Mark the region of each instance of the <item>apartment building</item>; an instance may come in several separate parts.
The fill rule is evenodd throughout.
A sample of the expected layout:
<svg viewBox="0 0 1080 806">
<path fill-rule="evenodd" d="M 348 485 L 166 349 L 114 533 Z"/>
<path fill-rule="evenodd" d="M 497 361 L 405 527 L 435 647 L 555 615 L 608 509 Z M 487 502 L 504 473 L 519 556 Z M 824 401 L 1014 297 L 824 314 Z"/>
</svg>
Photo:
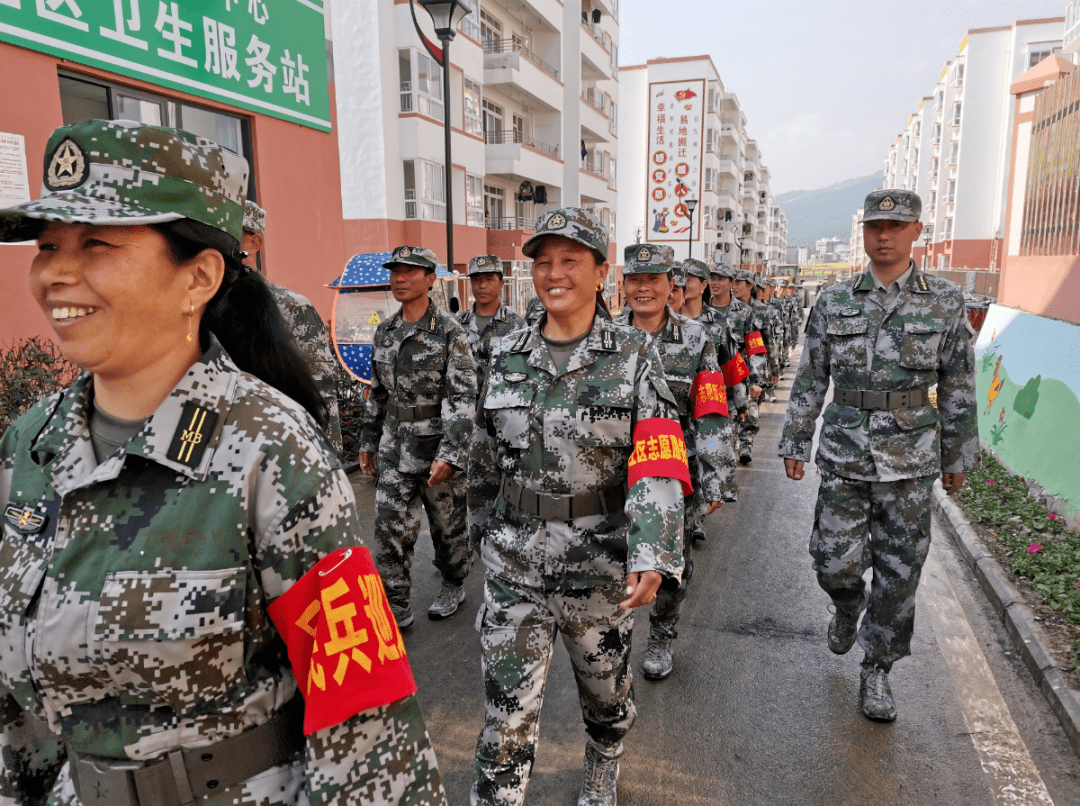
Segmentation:
<svg viewBox="0 0 1080 806">
<path fill-rule="evenodd" d="M 1066 4 L 1065 24 L 1061 55 L 1071 61 L 1075 65 L 1080 65 L 1080 0 L 1069 0 Z"/>
<path fill-rule="evenodd" d="M 927 236 L 916 249 L 914 257 L 936 268 L 999 268 L 1001 259 L 1014 113 L 1009 87 L 1021 74 L 1060 49 L 1064 17 L 1048 19 L 1025 20 L 1006 26 L 969 30 L 959 46 L 957 55 L 943 67 L 932 95 L 924 98 L 904 129 L 891 146 L 885 159 L 885 186 L 914 189 L 923 200 L 923 219 Z"/>
<path fill-rule="evenodd" d="M 852 216 L 849 243 L 850 264 L 853 272 L 865 271 L 868 261 L 864 245 L 862 223 L 863 208 L 859 208 Z"/>
<path fill-rule="evenodd" d="M 472 0 L 473 9 L 451 45 L 450 98 L 443 98 L 440 68 L 426 51 L 415 30 L 408 1 L 352 0 L 333 6 L 335 61 L 351 69 L 339 71 L 337 83 L 343 217 L 346 248 L 353 254 L 384 251 L 399 243 L 421 243 L 445 257 L 446 202 L 443 117 L 445 104 L 450 103 L 455 267 L 461 271 L 473 255 L 490 252 L 512 263 L 520 273 L 526 265 L 520 246 L 530 237 L 537 216 L 549 209 L 576 204 L 593 210 L 609 227 L 614 224 L 618 151 L 617 126 L 618 0 Z M 425 11 L 416 10 L 422 29 L 434 40 Z"/>
<path fill-rule="evenodd" d="M 747 133 L 747 120 L 736 95 L 726 88 L 709 56 L 651 59 L 645 64 L 620 67 L 620 131 L 622 169 L 619 181 L 619 216 L 616 234 L 620 247 L 641 241 L 670 244 L 681 259 L 689 254 L 709 262 L 719 261 L 760 271 L 786 261 L 787 220 L 769 189 L 770 175 L 757 143 Z M 687 200 L 698 202 L 692 214 Z"/>
</svg>

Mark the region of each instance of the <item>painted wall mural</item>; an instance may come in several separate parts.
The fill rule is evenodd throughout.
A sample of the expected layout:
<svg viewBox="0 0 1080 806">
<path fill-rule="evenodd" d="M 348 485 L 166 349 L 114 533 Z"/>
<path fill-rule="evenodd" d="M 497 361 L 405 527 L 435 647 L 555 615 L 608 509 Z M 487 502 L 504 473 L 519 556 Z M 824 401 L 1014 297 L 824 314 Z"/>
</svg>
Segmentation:
<svg viewBox="0 0 1080 806">
<path fill-rule="evenodd" d="M 1049 493 L 1063 500 L 1074 516 L 1080 508 L 1080 326 L 1045 318 L 996 304 L 991 305 L 975 346 L 980 437 L 1004 458 L 1016 473 L 1037 482 Z"/>
</svg>

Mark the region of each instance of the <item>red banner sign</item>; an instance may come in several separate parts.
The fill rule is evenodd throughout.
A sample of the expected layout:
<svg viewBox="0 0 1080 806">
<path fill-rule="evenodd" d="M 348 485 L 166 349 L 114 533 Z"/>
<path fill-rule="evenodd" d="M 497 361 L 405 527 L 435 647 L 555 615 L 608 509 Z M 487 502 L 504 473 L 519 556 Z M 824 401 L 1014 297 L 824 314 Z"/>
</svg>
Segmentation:
<svg viewBox="0 0 1080 806">
<path fill-rule="evenodd" d="M 647 477 L 676 478 L 682 483 L 684 495 L 689 496 L 692 490 L 685 442 L 679 421 L 656 417 L 638 422 L 634 435 L 634 450 L 628 462 L 628 489 L 633 487 L 636 482 Z"/>
</svg>

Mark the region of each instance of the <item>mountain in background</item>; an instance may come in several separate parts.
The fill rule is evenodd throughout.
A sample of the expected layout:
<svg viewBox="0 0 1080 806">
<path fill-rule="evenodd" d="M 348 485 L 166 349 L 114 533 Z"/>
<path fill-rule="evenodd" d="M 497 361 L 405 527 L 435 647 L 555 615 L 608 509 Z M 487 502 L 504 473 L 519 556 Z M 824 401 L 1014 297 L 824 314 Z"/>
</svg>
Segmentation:
<svg viewBox="0 0 1080 806">
<path fill-rule="evenodd" d="M 872 175 L 840 182 L 821 189 L 809 191 L 793 191 L 776 196 L 775 200 L 786 216 L 788 224 L 787 242 L 788 246 L 811 246 L 822 237 L 838 237 L 846 241 L 851 233 L 851 217 L 858 210 L 867 194 L 883 186 L 884 174 L 880 172 Z"/>
</svg>

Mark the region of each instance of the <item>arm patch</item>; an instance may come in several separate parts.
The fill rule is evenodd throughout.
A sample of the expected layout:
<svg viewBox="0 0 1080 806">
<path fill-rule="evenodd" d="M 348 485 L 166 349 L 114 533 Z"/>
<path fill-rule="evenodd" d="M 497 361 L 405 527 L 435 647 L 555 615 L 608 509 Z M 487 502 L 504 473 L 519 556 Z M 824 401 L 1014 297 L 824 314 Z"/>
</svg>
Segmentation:
<svg viewBox="0 0 1080 806">
<path fill-rule="evenodd" d="M 680 424 L 676 421 L 660 417 L 655 417 L 638 422 L 634 434 L 634 448 L 629 460 L 627 488 L 631 488 L 640 480 L 647 477 L 675 478 L 681 482 L 684 496 L 690 495 L 692 491 L 685 441 Z"/>
</svg>

